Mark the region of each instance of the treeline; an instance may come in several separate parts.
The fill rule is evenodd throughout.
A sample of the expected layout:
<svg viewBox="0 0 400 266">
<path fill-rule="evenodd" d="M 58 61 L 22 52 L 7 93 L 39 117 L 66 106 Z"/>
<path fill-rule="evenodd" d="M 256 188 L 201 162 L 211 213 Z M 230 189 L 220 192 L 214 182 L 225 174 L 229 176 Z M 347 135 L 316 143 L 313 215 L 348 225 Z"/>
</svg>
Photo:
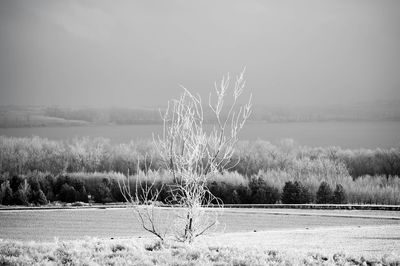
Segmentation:
<svg viewBox="0 0 400 266">
<path fill-rule="evenodd" d="M 342 149 L 338 147 L 320 147 L 316 148 L 297 146 L 294 141 L 290 139 L 286 139 L 275 145 L 265 141 L 242 141 L 238 143 L 235 153 L 233 157 L 233 161 L 240 161 L 233 169 L 238 172 L 247 176 L 255 174 L 261 170 L 265 171 L 290 169 L 296 166 L 299 162 L 325 160 L 332 161 L 338 163 L 343 163 L 349 174 L 354 178 L 367 175 L 373 176 L 378 175 L 383 175 L 388 178 L 391 176 L 400 176 L 400 147 L 385 149 L 358 149 L 356 150 Z"/>
<path fill-rule="evenodd" d="M 400 179 L 393 177 L 387 179 L 383 176 L 377 176 L 373 177 L 367 176 L 354 180 L 348 176 L 342 176 L 333 180 L 324 180 L 322 176 L 312 175 L 307 178 L 298 176 L 294 178 L 285 172 L 262 172 L 248 178 L 234 172 L 223 172 L 212 176 L 207 185 L 210 191 L 225 204 L 273 204 L 277 203 L 292 204 L 303 204 L 310 203 L 325 204 L 329 203 L 340 204 L 350 203 L 355 204 L 400 204 Z M 7 205 L 41 205 L 56 201 L 69 203 L 80 202 L 93 202 L 100 203 L 123 202 L 126 201 L 121 192 L 121 188 L 124 184 L 128 186 L 133 196 L 144 197 L 141 187 L 152 186 L 152 190 L 160 190 L 158 201 L 171 204 L 170 189 L 173 184 L 172 178 L 163 171 L 149 171 L 145 173 L 141 171 L 137 174 L 128 177 L 119 173 L 75 173 L 55 175 L 37 172 L 21 175 L 10 176 L 6 174 L 0 175 L 0 204 Z"/>
<path fill-rule="evenodd" d="M 164 164 L 151 141 L 139 141 L 122 144 L 111 144 L 109 140 L 101 138 L 82 138 L 69 141 L 53 141 L 37 137 L 29 138 L 17 138 L 0 136 L 0 165 L 1 173 L 18 174 L 25 174 L 32 171 L 47 172 L 56 175 L 61 173 L 82 172 L 116 172 L 133 174 L 139 169 L 146 169 L 157 170 L 163 168 Z M 400 148 L 382 149 L 368 150 L 370 149 L 349 150 L 336 147 L 316 148 L 298 146 L 291 140 L 284 140 L 274 145 L 269 142 L 260 140 L 256 141 L 242 141 L 237 144 L 235 152 L 228 167 L 229 171 L 236 172 L 248 178 L 261 172 L 282 171 L 299 175 L 303 169 L 311 169 L 328 172 L 330 176 L 335 176 L 338 168 L 331 168 L 332 164 L 339 165 L 354 179 L 365 175 L 374 176 L 384 176 L 388 179 L 392 176 L 400 176 Z"/>
<path fill-rule="evenodd" d="M 265 141 L 242 141 L 237 144 L 236 150 L 228 166 L 228 170 L 211 177 L 207 185 L 213 194 L 222 199 L 224 203 L 326 203 L 383 204 L 400 204 L 400 181 L 399 177 L 400 159 L 400 148 L 368 150 L 344 150 L 336 147 L 322 148 L 298 147 L 292 140 L 285 140 L 275 145 Z M 160 200 L 165 202 L 168 197 L 168 186 L 173 180 L 163 171 L 164 164 L 151 141 L 132 142 L 125 144 L 112 145 L 108 140 L 100 138 L 91 139 L 87 138 L 75 139 L 71 141 L 53 141 L 36 137 L 32 138 L 18 138 L 0 137 L 0 204 L 42 204 L 55 201 L 70 202 L 91 200 L 102 203 L 124 201 L 119 186 L 121 180 L 127 181 L 129 175 L 130 185 L 134 186 L 137 178 L 141 183 L 155 181 L 155 188 L 163 189 Z M 131 187 L 131 191 L 135 191 L 135 187 Z"/>
<path fill-rule="evenodd" d="M 0 177 L 0 204 L 7 205 L 43 205 L 52 202 L 57 201 L 69 203 L 78 202 L 87 202 L 91 199 L 96 202 L 103 203 L 116 201 L 121 202 L 123 198 L 119 189 L 118 181 L 114 178 L 119 175 L 111 175 L 107 177 L 101 178 L 96 177 L 94 182 L 88 178 L 79 178 L 69 175 L 53 175 L 36 172 L 25 175 L 19 175 L 9 176 L 5 174 Z"/>
</svg>

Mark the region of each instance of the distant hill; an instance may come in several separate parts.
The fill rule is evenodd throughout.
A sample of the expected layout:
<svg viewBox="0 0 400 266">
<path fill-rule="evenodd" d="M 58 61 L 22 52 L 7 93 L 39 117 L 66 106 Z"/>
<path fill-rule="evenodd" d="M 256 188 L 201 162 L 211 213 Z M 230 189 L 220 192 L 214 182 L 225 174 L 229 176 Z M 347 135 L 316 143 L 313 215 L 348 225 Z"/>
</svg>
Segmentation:
<svg viewBox="0 0 400 266">
<path fill-rule="evenodd" d="M 123 108 L 88 108 L 74 109 L 70 108 L 50 107 L 44 108 L 44 112 L 45 116 L 61 118 L 69 120 L 77 120 L 97 124 L 116 124 L 120 125 L 133 124 L 150 124 L 161 123 L 161 119 L 159 111 L 155 109 L 141 109 L 137 108 L 133 109 Z"/>
<path fill-rule="evenodd" d="M 86 121 L 70 119 L 64 119 L 66 118 L 48 116 L 45 112 L 43 107 L 21 106 L 0 106 L 0 127 L 6 128 L 9 127 L 35 127 L 58 126 L 81 126 L 89 124 Z"/>
<path fill-rule="evenodd" d="M 126 108 L 71 108 L 52 106 L 53 107 L 39 106 L 21 106 L 9 105 L 7 106 L 0 106 L 0 127 L 27 127 L 50 126 L 74 126 L 97 125 L 122 125 L 145 124 L 158 124 L 162 122 L 159 109 Z M 376 101 L 374 102 L 368 102 L 351 104 L 303 107 L 274 107 L 258 105 L 254 106 L 250 121 L 277 122 L 302 122 L 325 121 L 378 121 L 383 120 L 400 121 L 400 101 Z M 207 112 L 204 119 L 208 122 L 212 122 L 213 118 L 211 113 Z"/>
<path fill-rule="evenodd" d="M 400 121 L 400 100 L 394 101 L 385 101 L 363 102 L 352 104 L 342 104 L 322 106 L 298 107 L 291 107 L 293 108 L 283 107 L 254 106 L 252 119 L 270 122 L 285 122 L 330 121 L 374 121 L 381 120 Z"/>
</svg>

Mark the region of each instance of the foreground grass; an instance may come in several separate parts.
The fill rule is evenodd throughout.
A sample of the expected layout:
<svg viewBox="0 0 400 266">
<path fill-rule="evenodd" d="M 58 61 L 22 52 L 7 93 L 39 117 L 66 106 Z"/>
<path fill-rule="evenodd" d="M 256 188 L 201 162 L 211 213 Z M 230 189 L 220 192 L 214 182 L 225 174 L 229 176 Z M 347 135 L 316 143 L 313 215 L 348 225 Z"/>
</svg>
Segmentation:
<svg viewBox="0 0 400 266">
<path fill-rule="evenodd" d="M 203 244 L 186 245 L 176 244 L 162 246 L 158 243 L 131 239 L 105 240 L 93 238 L 88 238 L 84 240 L 71 241 L 39 242 L 0 241 L 0 265 L 244 265 L 370 265 L 400 265 L 400 256 L 386 255 L 378 259 L 366 259 L 359 257 L 347 256 L 341 253 L 337 253 L 332 256 L 326 256 L 318 253 L 298 254 L 267 250 L 260 248 L 242 248 L 226 246 L 215 246 Z"/>
</svg>

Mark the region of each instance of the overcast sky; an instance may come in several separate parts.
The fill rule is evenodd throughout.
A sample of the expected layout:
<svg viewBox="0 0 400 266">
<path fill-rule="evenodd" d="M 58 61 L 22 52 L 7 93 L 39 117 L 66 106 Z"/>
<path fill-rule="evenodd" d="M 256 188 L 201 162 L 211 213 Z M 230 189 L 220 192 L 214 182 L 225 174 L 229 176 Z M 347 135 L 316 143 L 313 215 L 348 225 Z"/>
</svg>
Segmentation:
<svg viewBox="0 0 400 266">
<path fill-rule="evenodd" d="M 285 1 L 227 0 L 167 0 L 120 1 L 104 0 L 83 1 L 39 0 L 34 1 L 0 0 L 0 104 L 147 107 L 161 105 L 180 93 L 179 83 L 206 96 L 213 86 L 225 73 L 237 74 L 246 65 L 247 89 L 252 92 L 255 104 L 278 105 L 314 105 L 358 102 L 400 98 L 400 1 L 334 0 Z"/>
</svg>

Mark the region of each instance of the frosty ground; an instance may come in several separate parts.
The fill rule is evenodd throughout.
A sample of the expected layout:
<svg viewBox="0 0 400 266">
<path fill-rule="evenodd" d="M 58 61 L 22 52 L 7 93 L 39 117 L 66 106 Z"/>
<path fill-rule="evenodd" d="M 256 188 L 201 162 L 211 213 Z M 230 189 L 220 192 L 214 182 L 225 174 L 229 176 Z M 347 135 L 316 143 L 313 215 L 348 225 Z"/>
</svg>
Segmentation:
<svg viewBox="0 0 400 266">
<path fill-rule="evenodd" d="M 220 223 L 217 229 L 198 239 L 198 244 L 206 245 L 227 246 L 238 248 L 261 248 L 265 250 L 275 250 L 293 253 L 306 254 L 310 252 L 315 252 L 331 256 L 337 253 L 341 253 L 367 257 L 398 256 L 400 248 L 400 212 L 390 211 L 322 210 L 272 209 L 225 209 L 219 217 Z M 0 211 L 0 235 L 3 240 L 3 244 L 8 241 L 26 243 L 33 241 L 44 243 L 50 243 L 56 241 L 82 240 L 86 237 L 99 239 L 106 241 L 111 239 L 124 241 L 129 240 L 139 243 L 156 241 L 150 234 L 144 233 L 134 216 L 132 210 L 123 208 L 115 209 L 93 209 L 59 210 Z M 167 217 L 168 209 L 160 209 L 160 217 Z"/>
</svg>

